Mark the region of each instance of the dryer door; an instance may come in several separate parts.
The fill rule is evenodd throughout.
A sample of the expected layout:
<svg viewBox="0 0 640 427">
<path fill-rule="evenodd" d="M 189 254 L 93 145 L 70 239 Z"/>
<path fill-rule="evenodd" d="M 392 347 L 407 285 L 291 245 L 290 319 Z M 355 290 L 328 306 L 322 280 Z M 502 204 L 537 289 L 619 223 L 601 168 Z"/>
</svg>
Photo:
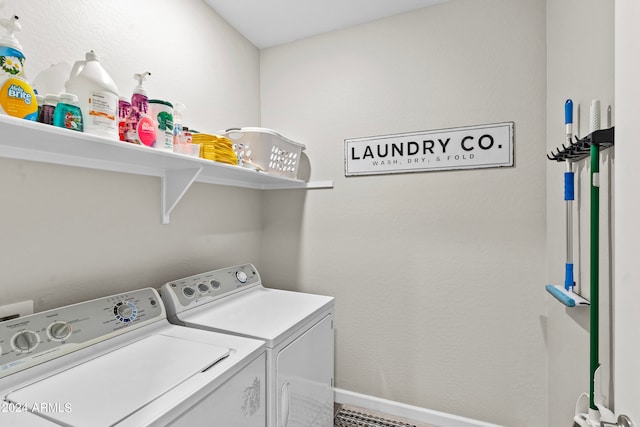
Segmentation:
<svg viewBox="0 0 640 427">
<path fill-rule="evenodd" d="M 333 399 L 334 342 L 332 322 L 332 316 L 328 315 L 280 351 L 277 356 L 276 369 L 277 398 L 276 403 L 276 427 L 333 427 Z"/>
</svg>

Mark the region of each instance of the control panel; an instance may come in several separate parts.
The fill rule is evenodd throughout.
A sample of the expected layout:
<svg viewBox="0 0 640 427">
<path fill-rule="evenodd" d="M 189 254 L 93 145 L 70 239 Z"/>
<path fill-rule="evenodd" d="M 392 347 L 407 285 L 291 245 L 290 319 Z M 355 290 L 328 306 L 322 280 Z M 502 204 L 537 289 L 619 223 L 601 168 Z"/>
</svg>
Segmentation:
<svg viewBox="0 0 640 427">
<path fill-rule="evenodd" d="M 29 367 L 97 343 L 148 323 L 166 318 L 163 305 L 155 289 L 147 288 L 84 302 L 18 318 L 0 322 L 0 378 Z"/>
<path fill-rule="evenodd" d="M 207 272 L 170 282 L 161 287 L 160 292 L 169 313 L 178 313 L 207 303 L 250 287 L 261 285 L 260 277 L 255 267 L 251 264 L 245 264 Z"/>
</svg>

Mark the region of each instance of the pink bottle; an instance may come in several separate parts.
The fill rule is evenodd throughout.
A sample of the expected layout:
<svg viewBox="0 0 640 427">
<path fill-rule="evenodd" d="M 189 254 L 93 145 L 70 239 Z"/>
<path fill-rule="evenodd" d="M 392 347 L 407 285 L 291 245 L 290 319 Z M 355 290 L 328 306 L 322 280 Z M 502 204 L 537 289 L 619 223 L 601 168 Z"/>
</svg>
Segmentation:
<svg viewBox="0 0 640 427">
<path fill-rule="evenodd" d="M 151 147 L 155 141 L 155 125 L 153 120 L 149 114 L 149 108 L 148 97 L 146 91 L 142 85 L 147 76 L 152 75 L 148 72 L 140 74 L 134 74 L 134 78 L 138 80 L 138 85 L 135 89 L 131 101 L 131 109 L 125 123 L 124 136 L 126 141 L 132 143 L 145 145 Z"/>
</svg>

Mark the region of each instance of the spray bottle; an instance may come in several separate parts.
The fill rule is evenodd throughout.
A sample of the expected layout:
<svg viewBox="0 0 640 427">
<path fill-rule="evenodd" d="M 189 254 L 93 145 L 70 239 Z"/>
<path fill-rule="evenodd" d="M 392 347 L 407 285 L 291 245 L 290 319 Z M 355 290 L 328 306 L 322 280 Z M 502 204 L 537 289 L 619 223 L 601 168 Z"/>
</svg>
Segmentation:
<svg viewBox="0 0 640 427">
<path fill-rule="evenodd" d="M 145 145 L 151 147 L 155 141 L 155 125 L 153 120 L 149 114 L 149 105 L 147 93 L 143 86 L 144 80 L 152 74 L 148 71 L 140 74 L 134 74 L 134 79 L 138 80 L 138 85 L 134 90 L 131 100 L 131 109 L 128 117 L 126 121 L 125 136 L 125 140 L 132 143 Z"/>
<path fill-rule="evenodd" d="M 183 124 L 183 117 L 184 111 L 186 107 L 183 103 L 177 102 L 174 106 L 173 115 L 173 119 L 174 127 L 173 128 L 174 146 L 180 144 L 185 143 L 184 139 Z"/>
<path fill-rule="evenodd" d="M 0 19 L 0 26 L 4 27 L 7 33 L 0 39 L 0 114 L 4 114 L 35 121 L 37 118 L 38 108 L 36 94 L 31 86 L 24 77 L 24 66 L 25 58 L 21 45 L 16 38 L 14 33 L 21 30 L 21 26 L 18 20 L 18 16 L 14 16 L 8 19 Z"/>
</svg>

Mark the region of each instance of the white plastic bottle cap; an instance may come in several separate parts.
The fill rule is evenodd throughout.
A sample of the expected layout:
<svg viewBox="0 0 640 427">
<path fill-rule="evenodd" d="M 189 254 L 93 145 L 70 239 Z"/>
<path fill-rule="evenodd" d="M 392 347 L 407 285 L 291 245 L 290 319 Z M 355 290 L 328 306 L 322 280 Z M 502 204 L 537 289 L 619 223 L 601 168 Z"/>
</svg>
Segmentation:
<svg viewBox="0 0 640 427">
<path fill-rule="evenodd" d="M 54 94 L 46 94 L 45 97 L 45 101 L 44 99 L 45 104 L 56 105 L 59 101 L 59 96 Z"/>
<path fill-rule="evenodd" d="M 86 61 L 99 61 L 99 58 L 97 54 L 92 50 L 85 54 L 85 57 Z"/>
<path fill-rule="evenodd" d="M 61 93 L 60 96 L 60 103 L 71 104 L 75 104 L 78 102 L 78 98 L 75 94 L 69 93 Z"/>
</svg>

